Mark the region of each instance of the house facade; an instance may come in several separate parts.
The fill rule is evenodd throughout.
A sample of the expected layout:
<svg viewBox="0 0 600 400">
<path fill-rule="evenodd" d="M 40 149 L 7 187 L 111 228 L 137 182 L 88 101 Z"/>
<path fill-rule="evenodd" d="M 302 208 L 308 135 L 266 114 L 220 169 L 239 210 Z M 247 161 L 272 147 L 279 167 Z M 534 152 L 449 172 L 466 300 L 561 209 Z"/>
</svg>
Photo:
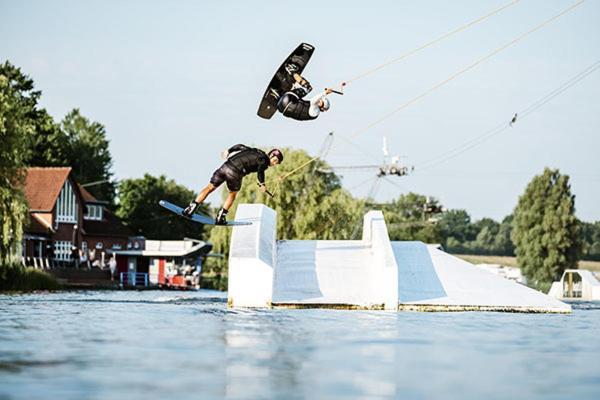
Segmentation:
<svg viewBox="0 0 600 400">
<path fill-rule="evenodd" d="M 30 224 L 25 228 L 22 254 L 26 265 L 48 267 L 52 265 L 78 265 L 82 263 L 86 265 L 103 267 L 108 261 L 107 250 L 126 248 L 130 233 L 120 220 L 109 211 L 106 203 L 97 200 L 74 180 L 71 167 L 56 167 L 42 168 L 32 167 L 27 170 L 24 191 L 29 208 Z"/>
</svg>

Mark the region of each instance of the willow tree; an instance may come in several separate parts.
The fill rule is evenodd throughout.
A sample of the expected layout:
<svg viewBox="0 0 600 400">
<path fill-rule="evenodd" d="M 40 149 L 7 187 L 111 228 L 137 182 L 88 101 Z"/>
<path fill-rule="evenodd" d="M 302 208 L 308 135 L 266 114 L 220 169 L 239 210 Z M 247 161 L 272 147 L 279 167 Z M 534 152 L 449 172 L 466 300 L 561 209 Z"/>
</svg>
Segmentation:
<svg viewBox="0 0 600 400">
<path fill-rule="evenodd" d="M 303 150 L 283 149 L 285 157 L 283 164 L 268 169 L 266 175 L 267 186 L 273 193 L 273 198 L 258 191 L 255 175 L 246 177 L 235 204 L 229 215 L 233 216 L 238 203 L 262 203 L 274 209 L 277 213 L 277 239 L 292 239 L 307 240 L 322 239 L 327 240 L 350 239 L 356 226 L 362 221 L 363 203 L 353 198 L 346 190 L 341 188 L 340 180 L 323 161 L 317 160 L 307 164 L 311 157 Z M 217 227 L 212 229 L 210 239 L 213 245 L 213 252 L 223 254 L 226 260 L 229 250 L 230 228 Z M 226 261 L 224 262 L 212 262 L 207 265 L 208 272 L 220 274 L 226 272 Z M 282 180 L 280 178 L 306 163 L 306 166 L 291 174 Z M 223 288 L 223 281 L 216 287 Z"/>
<path fill-rule="evenodd" d="M 513 227 L 511 236 L 516 248 L 517 259 L 522 271 L 529 281 L 539 289 L 545 291 L 549 288 L 552 282 L 560 277 L 565 269 L 576 268 L 581 246 L 580 237 L 580 224 L 575 215 L 575 197 L 571 192 L 568 175 L 560 175 L 559 171 L 546 168 L 542 175 L 534 177 L 519 200 L 514 212 Z"/>
<path fill-rule="evenodd" d="M 22 239 L 23 225 L 27 219 L 27 205 L 22 191 L 24 180 L 24 169 L 28 154 L 30 133 L 35 129 L 34 118 L 40 93 L 34 90 L 33 81 L 8 62 L 0 65 L 0 210 L 0 264 L 4 264 L 10 261 Z"/>
</svg>

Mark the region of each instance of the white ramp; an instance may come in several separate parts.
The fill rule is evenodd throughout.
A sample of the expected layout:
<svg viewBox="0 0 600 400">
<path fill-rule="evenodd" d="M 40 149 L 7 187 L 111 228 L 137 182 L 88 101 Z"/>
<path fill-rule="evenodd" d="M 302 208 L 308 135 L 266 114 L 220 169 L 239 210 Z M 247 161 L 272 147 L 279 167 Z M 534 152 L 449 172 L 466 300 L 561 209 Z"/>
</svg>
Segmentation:
<svg viewBox="0 0 600 400">
<path fill-rule="evenodd" d="M 276 254 L 275 248 L 276 220 L 276 215 L 275 211 L 263 205 L 257 204 L 243 204 L 237 207 L 236 220 L 252 221 L 251 225 L 234 226 L 230 246 L 228 289 L 228 306 L 253 307 L 269 307 L 271 303 L 273 279 L 273 272 Z"/>
<path fill-rule="evenodd" d="M 425 311 L 500 311 L 523 312 L 570 312 L 570 306 L 535 290 L 498 276 L 442 251 L 421 242 L 391 242 L 398 267 L 399 309 Z"/>
<path fill-rule="evenodd" d="M 378 211 L 370 211 L 364 218 L 363 238 L 359 241 L 279 241 L 277 248 L 277 259 L 273 289 L 272 306 L 380 309 L 396 310 L 398 302 L 396 282 L 397 272 L 393 259 L 393 254 L 382 213 Z"/>
<path fill-rule="evenodd" d="M 433 311 L 500 311 L 523 312 L 570 312 L 570 306 L 546 295 L 478 268 L 466 262 L 420 242 L 390 242 L 381 211 L 372 211 L 365 215 L 362 240 L 346 241 L 298 240 L 276 241 L 276 213 L 264 205 L 240 204 L 235 219 L 248 219 L 254 221 L 251 226 L 234 226 L 231 241 L 229 264 L 229 305 L 237 307 L 266 307 L 371 309 Z"/>
</svg>

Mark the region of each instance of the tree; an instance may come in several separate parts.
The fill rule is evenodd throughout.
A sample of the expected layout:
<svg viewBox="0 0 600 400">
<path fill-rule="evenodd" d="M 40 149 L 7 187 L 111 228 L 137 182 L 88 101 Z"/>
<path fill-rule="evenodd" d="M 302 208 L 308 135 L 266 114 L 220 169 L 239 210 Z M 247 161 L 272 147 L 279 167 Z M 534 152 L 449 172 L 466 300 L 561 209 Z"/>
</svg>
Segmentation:
<svg viewBox="0 0 600 400">
<path fill-rule="evenodd" d="M 119 188 L 119 201 L 117 214 L 136 234 L 145 236 L 150 239 L 165 239 L 180 240 L 187 237 L 202 239 L 206 227 L 171 213 L 159 206 L 158 202 L 162 199 L 181 205 L 187 204 L 194 196 L 194 192 L 162 175 L 157 178 L 146 173 L 142 179 L 129 179 L 121 181 Z M 198 210 L 204 213 L 208 211 L 205 205 Z"/>
<path fill-rule="evenodd" d="M 40 109 L 35 112 L 34 127 L 29 136 L 29 156 L 26 163 L 31 166 L 42 167 L 63 166 L 70 165 L 67 137 L 60 127 L 48 113 L 45 109 Z"/>
<path fill-rule="evenodd" d="M 277 238 L 310 240 L 317 239 L 331 240 L 338 239 L 350 239 L 358 224 L 362 223 L 363 203 L 355 199 L 346 191 L 341 188 L 339 179 L 333 172 L 324 172 L 330 169 L 323 161 L 317 160 L 280 181 L 273 176 L 282 176 L 309 161 L 311 157 L 303 150 L 284 149 L 285 159 L 284 163 L 267 171 L 267 181 L 269 188 L 275 193 L 273 198 L 259 192 L 252 175 L 245 178 L 243 186 L 229 215 L 233 216 L 239 203 L 263 203 L 277 211 Z M 226 260 L 229 250 L 230 229 L 216 228 L 211 230 L 210 241 L 213 245 L 213 252 L 223 254 Z M 212 260 L 205 268 L 207 272 L 222 275 L 227 269 L 227 263 Z M 224 288 L 225 282 L 221 281 L 217 287 Z"/>
<path fill-rule="evenodd" d="M 559 279 L 565 269 L 576 268 L 581 247 L 580 234 L 580 224 L 575 215 L 575 196 L 571 194 L 568 175 L 561 175 L 559 171 L 546 168 L 542 175 L 536 176 L 531 181 L 520 198 L 514 212 L 513 228 L 511 237 L 516 247 L 517 259 L 522 271 L 529 281 L 541 290 L 546 291 L 554 280 Z"/>
<path fill-rule="evenodd" d="M 433 209 L 441 209 L 441 206 L 436 199 L 431 199 L 426 196 L 413 193 L 408 193 L 389 203 L 380 204 L 376 207 L 383 209 L 391 240 L 417 240 L 429 243 L 439 243 L 443 240 L 441 227 L 435 222 L 430 220 L 430 215 L 426 212 L 426 206 Z"/>
<path fill-rule="evenodd" d="M 513 214 L 507 216 L 503 219 L 501 223 L 497 234 L 494 242 L 495 254 L 507 256 L 514 256 L 515 247 L 511 239 L 512 224 L 513 218 Z"/>
<path fill-rule="evenodd" d="M 592 223 L 582 222 L 582 258 L 590 260 L 600 260 L 600 221 L 596 221 L 598 222 Z"/>
<path fill-rule="evenodd" d="M 38 107 L 38 102 L 41 95 L 41 91 L 35 91 L 33 80 L 23 74 L 21 70 L 6 62 L 0 66 L 0 73 L 6 78 L 7 89 L 11 90 L 14 95 L 7 95 L 19 100 L 13 103 L 14 108 L 12 118 L 26 121 L 27 129 L 21 132 L 22 142 L 26 144 L 15 161 L 23 161 L 22 167 L 27 166 L 47 167 L 56 166 L 71 166 L 76 180 L 80 183 L 103 182 L 97 185 L 91 186 L 87 189 L 97 198 L 111 203 L 114 201 L 116 185 L 110 181 L 111 177 L 112 158 L 110 154 L 104 126 L 97 122 L 91 122 L 76 109 L 67 114 L 60 125 L 55 122 L 45 109 Z M 6 113 L 10 108 L 4 108 Z"/>
<path fill-rule="evenodd" d="M 497 235 L 499 231 L 500 224 L 489 218 L 483 218 L 470 225 L 473 231 L 476 235 L 475 240 L 466 242 L 465 245 L 472 253 L 481 254 L 495 254 L 496 252 L 495 243 Z"/>
<path fill-rule="evenodd" d="M 23 232 L 23 225 L 27 220 L 27 206 L 22 190 L 25 176 L 24 171 L 25 163 L 28 156 L 29 146 L 28 138 L 35 125 L 32 117 L 35 113 L 40 92 L 34 90 L 33 81 L 7 61 L 0 65 L 0 206 L 0 265 L 9 263 L 21 241 Z"/>
<path fill-rule="evenodd" d="M 65 136 L 65 148 L 67 164 L 71 166 L 76 180 L 81 184 L 98 182 L 99 183 L 85 188 L 97 198 L 112 203 L 115 197 L 116 185 L 112 180 L 112 159 L 109 149 L 109 144 L 104 126 L 97 122 L 92 122 L 81 114 L 79 109 L 74 109 L 65 116 L 61 123 L 61 128 Z"/>
<path fill-rule="evenodd" d="M 449 210 L 443 214 L 440 220 L 440 227 L 443 236 L 446 240 L 445 247 L 449 252 L 464 252 L 466 242 L 470 241 L 475 239 L 476 235 L 472 226 L 469 214 L 464 210 Z M 456 243 L 460 243 L 460 246 L 456 247 Z M 449 241 L 448 238 L 453 238 L 453 241 Z"/>
</svg>

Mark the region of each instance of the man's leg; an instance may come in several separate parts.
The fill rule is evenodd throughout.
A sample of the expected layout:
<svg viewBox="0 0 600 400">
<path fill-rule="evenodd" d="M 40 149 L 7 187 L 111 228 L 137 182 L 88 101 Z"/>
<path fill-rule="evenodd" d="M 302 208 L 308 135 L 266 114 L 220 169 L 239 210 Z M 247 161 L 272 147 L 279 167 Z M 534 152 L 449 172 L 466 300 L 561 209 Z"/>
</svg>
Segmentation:
<svg viewBox="0 0 600 400">
<path fill-rule="evenodd" d="M 200 204 L 204 202 L 204 201 L 208 196 L 208 195 L 217 189 L 218 188 L 211 183 L 209 183 L 206 187 L 201 190 L 195 200 L 196 203 Z"/>
<path fill-rule="evenodd" d="M 227 221 L 226 222 L 226 217 L 228 213 L 229 209 L 230 209 L 234 202 L 238 192 L 236 191 L 230 191 L 222 207 L 218 213 L 216 219 L 215 217 L 215 221 L 217 225 L 226 225 Z"/>
<path fill-rule="evenodd" d="M 182 214 L 187 217 L 191 217 L 194 213 L 200 204 L 206 199 L 208 195 L 218 188 L 210 182 L 206 187 L 202 189 L 196 198 L 184 209 Z"/>
<path fill-rule="evenodd" d="M 229 192 L 227 197 L 223 205 L 223 208 L 228 211 L 231 207 L 236 198 L 238 192 Z"/>
</svg>

